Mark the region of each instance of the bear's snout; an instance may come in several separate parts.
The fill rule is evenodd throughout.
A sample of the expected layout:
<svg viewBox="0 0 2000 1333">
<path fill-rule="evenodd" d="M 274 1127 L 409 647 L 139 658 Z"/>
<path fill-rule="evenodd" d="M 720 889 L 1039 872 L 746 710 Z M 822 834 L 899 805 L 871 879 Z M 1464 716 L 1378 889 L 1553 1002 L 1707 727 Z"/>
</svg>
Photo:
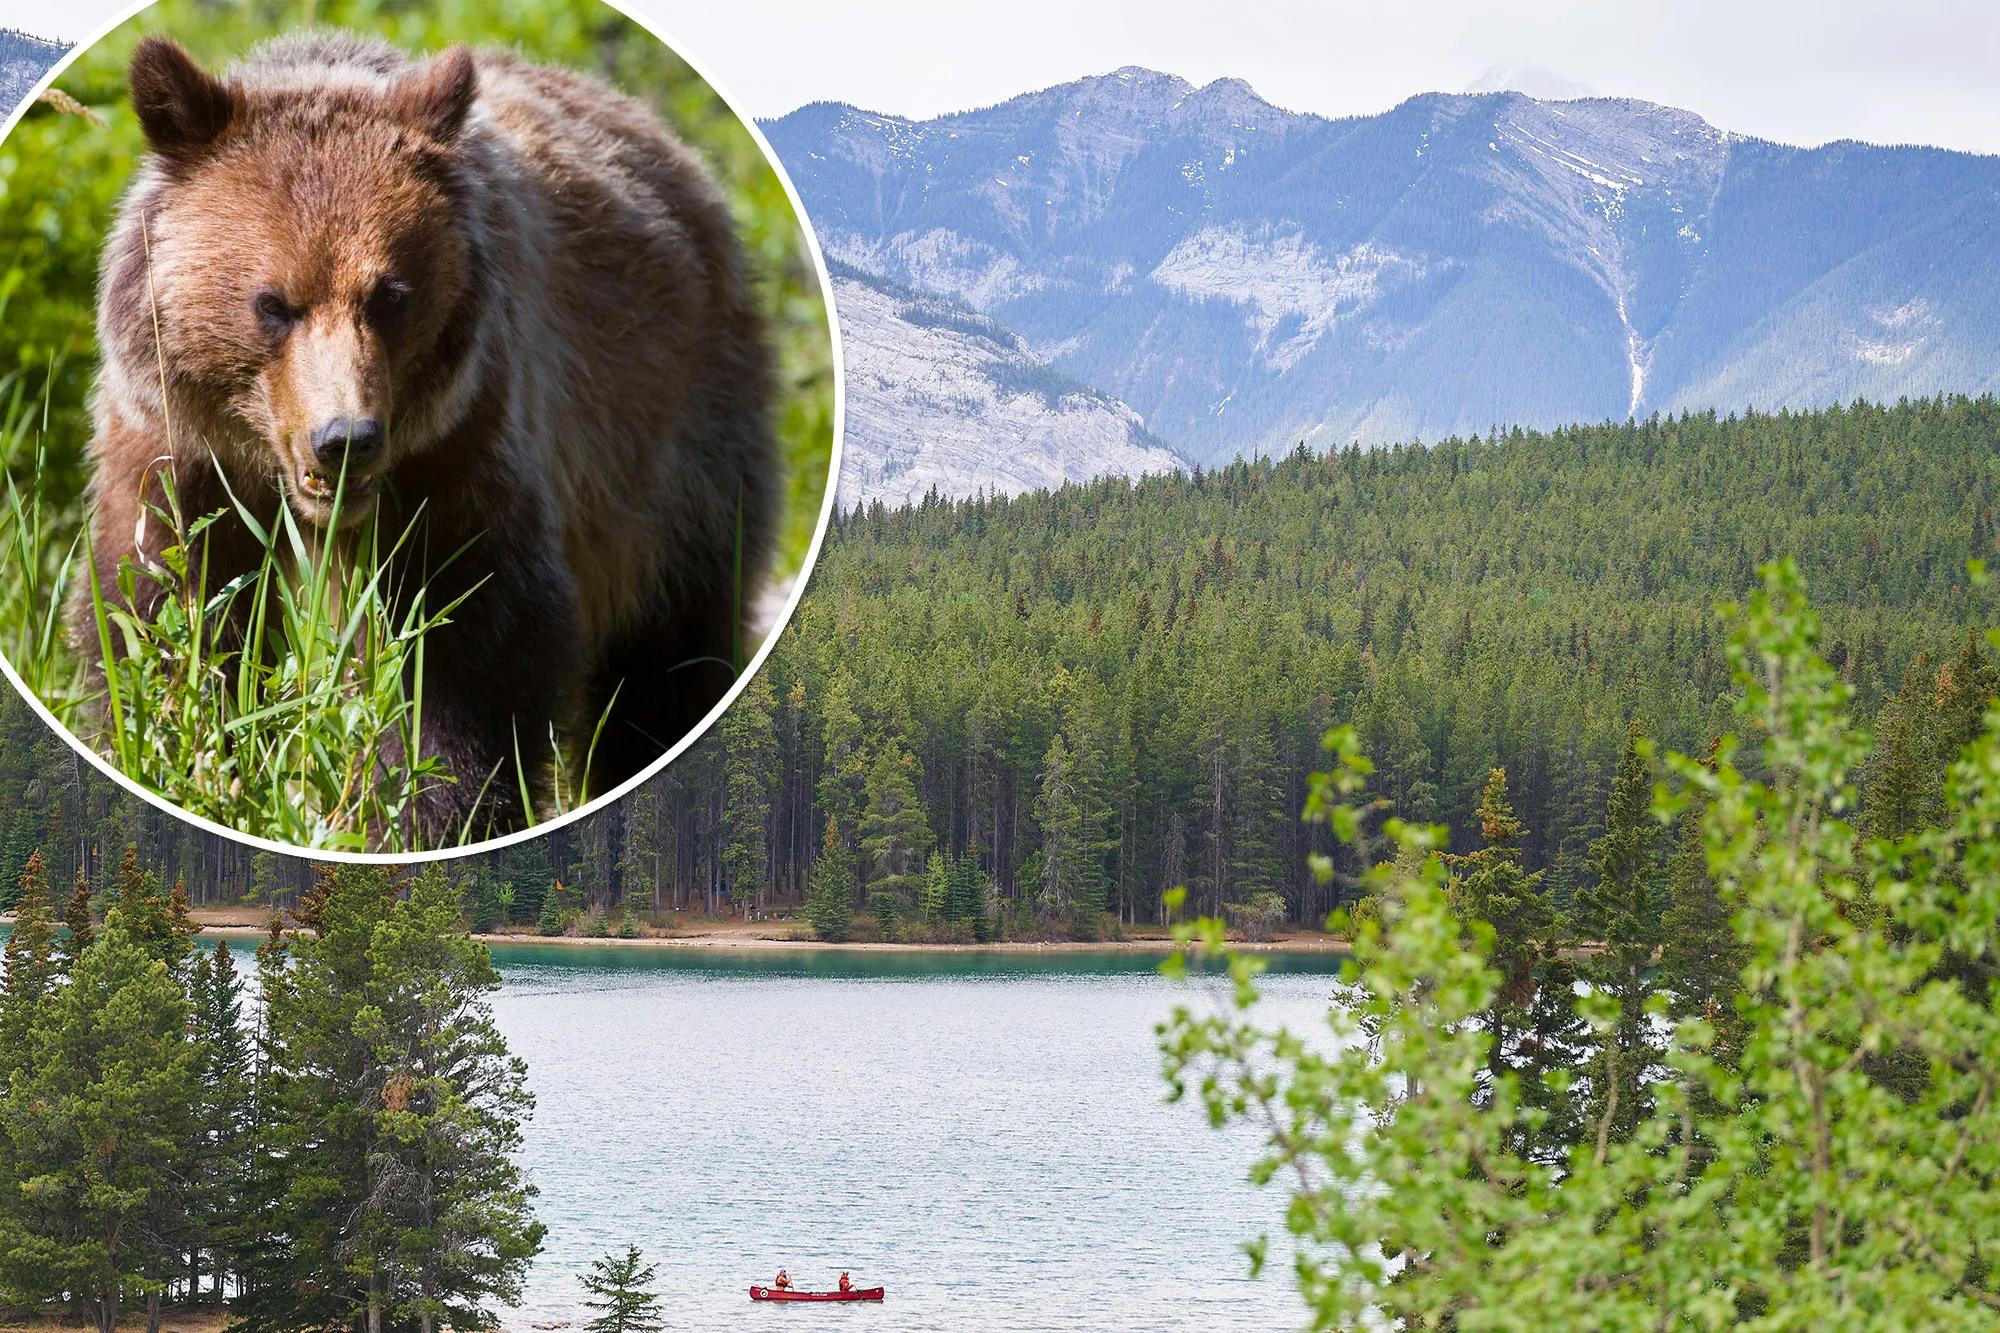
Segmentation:
<svg viewBox="0 0 2000 1333">
<path fill-rule="evenodd" d="M 338 418 L 326 423 L 312 433 L 311 446 L 315 460 L 321 469 L 331 471 L 339 469 L 343 463 L 359 472 L 372 464 L 386 442 L 386 432 L 382 422 L 375 418 Z"/>
</svg>

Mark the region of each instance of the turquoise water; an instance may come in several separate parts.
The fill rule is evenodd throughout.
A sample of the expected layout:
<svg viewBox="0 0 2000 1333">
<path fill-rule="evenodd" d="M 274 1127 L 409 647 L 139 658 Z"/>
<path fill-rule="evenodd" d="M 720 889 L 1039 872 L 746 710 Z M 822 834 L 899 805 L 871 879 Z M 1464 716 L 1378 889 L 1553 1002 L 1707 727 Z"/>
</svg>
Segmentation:
<svg viewBox="0 0 2000 1333">
<path fill-rule="evenodd" d="M 539 1106 L 523 1153 L 550 1236 L 508 1330 L 582 1319 L 578 1275 L 594 1257 L 636 1241 L 658 1269 L 674 1328 L 823 1327 L 858 1330 L 1283 1330 L 1302 1321 L 1285 1266 L 1251 1282 L 1238 1245 L 1261 1231 L 1282 1231 L 1283 1196 L 1243 1183 L 1254 1140 L 1210 1131 L 1195 1107 L 1164 1105 L 1151 1029 L 1186 991 L 1154 974 L 1155 960 L 1126 954 L 766 953 L 510 946 L 495 951 L 506 979 L 496 1009 L 507 1038 L 528 1063 Z M 1334 959 L 1292 957 L 1266 985 L 1272 1014 L 1307 1027 L 1323 1012 Z M 845 1267 L 860 1285 L 888 1287 L 884 1305 L 769 1306 L 747 1300 L 783 1264 L 803 1287 L 828 1287 Z"/>
<path fill-rule="evenodd" d="M 1131 954 L 682 950 L 523 944 L 494 949 L 504 980 L 495 1012 L 539 1099 L 522 1156 L 549 1233 L 519 1309 L 502 1314 L 508 1333 L 583 1321 L 579 1275 L 595 1257 L 634 1241 L 657 1266 L 673 1329 L 830 1327 L 860 1333 L 1104 1330 L 1275 1333 L 1302 1323 L 1289 1272 L 1281 1262 L 1263 1280 L 1248 1280 L 1239 1243 L 1263 1231 L 1282 1233 L 1283 1194 L 1245 1184 L 1255 1136 L 1209 1131 L 1197 1107 L 1164 1104 L 1151 1027 L 1201 992 L 1158 977 L 1155 958 Z M 1313 1031 L 1324 1011 L 1336 957 L 1279 954 L 1265 983 L 1267 1019 Z M 747 1300 L 783 1264 L 804 1288 L 830 1286 L 843 1267 L 862 1285 L 888 1287 L 884 1304 L 777 1306 Z"/>
</svg>

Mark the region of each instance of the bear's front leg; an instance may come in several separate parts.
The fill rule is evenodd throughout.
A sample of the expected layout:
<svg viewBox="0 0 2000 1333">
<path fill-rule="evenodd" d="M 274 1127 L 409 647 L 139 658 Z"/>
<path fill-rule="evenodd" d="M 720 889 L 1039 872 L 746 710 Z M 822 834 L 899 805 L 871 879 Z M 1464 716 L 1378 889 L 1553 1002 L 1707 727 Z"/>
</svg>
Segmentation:
<svg viewBox="0 0 2000 1333">
<path fill-rule="evenodd" d="M 502 527 L 486 529 L 458 558 L 428 579 L 424 593 L 427 615 L 464 594 L 465 600 L 424 641 L 421 689 L 421 755 L 439 760 L 452 780 L 428 782 L 417 797 L 416 824 L 423 846 L 441 846 L 501 834 L 527 824 L 521 791 L 540 799 L 553 753 L 552 729 L 563 723 L 578 659 L 576 594 L 570 574 L 558 556 L 552 539 L 537 540 L 538 533 Z M 434 530 L 430 549 L 441 549 Z"/>
<path fill-rule="evenodd" d="M 154 621 L 169 595 L 209 597 L 241 573 L 256 568 L 264 553 L 261 545 L 237 515 L 211 459 L 172 459 L 153 438 L 114 419 L 102 427 L 90 446 L 96 469 L 91 489 L 91 554 L 97 588 L 107 606 L 127 606 L 120 588 L 121 573 L 128 562 L 136 565 L 130 609 L 144 622 Z M 69 617 L 74 646 L 87 665 L 94 685 L 103 683 L 103 665 L 90 578 L 77 578 L 70 596 Z M 206 516 L 219 514 L 192 544 L 189 569 L 206 571 L 202 589 L 174 587 L 160 556 L 182 538 L 173 525 L 165 481 L 170 468 L 181 523 L 187 527 Z M 211 626 L 211 644 L 221 651 L 234 648 L 248 614 L 247 599 L 238 598 L 227 625 Z M 122 646 L 121 636 L 110 636 L 114 652 Z"/>
</svg>

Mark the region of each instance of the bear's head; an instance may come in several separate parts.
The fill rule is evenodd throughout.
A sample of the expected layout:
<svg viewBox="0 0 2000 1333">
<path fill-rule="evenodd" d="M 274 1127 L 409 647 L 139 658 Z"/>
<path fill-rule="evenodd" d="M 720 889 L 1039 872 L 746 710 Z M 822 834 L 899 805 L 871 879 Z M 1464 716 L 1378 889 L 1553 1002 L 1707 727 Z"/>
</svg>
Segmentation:
<svg viewBox="0 0 2000 1333">
<path fill-rule="evenodd" d="M 322 527 L 334 521 L 336 488 L 344 472 L 341 525 L 365 516 L 400 453 L 420 444 L 397 425 L 464 352 L 450 336 L 465 309 L 474 257 L 463 213 L 462 138 L 476 92 L 476 66 L 464 47 L 381 76 L 359 65 L 295 82 L 222 80 L 202 70 L 172 41 L 154 37 L 141 44 L 130 66 L 131 94 L 159 183 L 143 225 L 145 282 L 132 298 L 148 345 L 157 337 L 161 371 L 223 423 L 210 447 L 281 486 L 300 518 Z"/>
</svg>

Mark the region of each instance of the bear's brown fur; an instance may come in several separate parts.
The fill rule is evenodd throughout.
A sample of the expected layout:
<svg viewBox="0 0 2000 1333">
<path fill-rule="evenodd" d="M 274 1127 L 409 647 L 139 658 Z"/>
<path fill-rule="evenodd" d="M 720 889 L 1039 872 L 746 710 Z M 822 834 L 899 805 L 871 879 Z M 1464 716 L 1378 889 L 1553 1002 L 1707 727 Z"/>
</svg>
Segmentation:
<svg viewBox="0 0 2000 1333">
<path fill-rule="evenodd" d="M 596 747 L 591 788 L 602 791 L 660 755 L 728 690 L 773 525 L 778 470 L 769 431 L 770 355 L 726 202 L 698 162 L 646 108 L 579 74 L 533 66 L 509 54 L 454 48 L 420 63 L 384 44 L 330 32 L 273 41 L 218 79 L 166 39 L 147 39 L 130 65 L 131 95 L 150 147 L 103 254 L 92 488 L 94 555 L 107 590 L 122 559 L 152 557 L 172 536 L 151 514 L 167 467 L 186 516 L 229 509 L 224 483 L 254 508 L 280 491 L 311 530 L 327 535 L 333 479 L 347 469 L 341 528 L 379 509 L 386 540 L 417 519 L 423 567 L 397 576 L 438 606 L 477 586 L 469 601 L 426 642 L 422 747 L 458 778 L 425 794 L 418 821 L 429 839 L 519 823 L 513 760 L 538 774 L 550 758 L 550 725 L 588 732 L 618 689 L 611 725 Z M 248 530 L 230 518 L 207 530 L 211 589 L 256 557 Z M 155 614 L 161 592 L 141 579 L 140 614 Z"/>
</svg>

